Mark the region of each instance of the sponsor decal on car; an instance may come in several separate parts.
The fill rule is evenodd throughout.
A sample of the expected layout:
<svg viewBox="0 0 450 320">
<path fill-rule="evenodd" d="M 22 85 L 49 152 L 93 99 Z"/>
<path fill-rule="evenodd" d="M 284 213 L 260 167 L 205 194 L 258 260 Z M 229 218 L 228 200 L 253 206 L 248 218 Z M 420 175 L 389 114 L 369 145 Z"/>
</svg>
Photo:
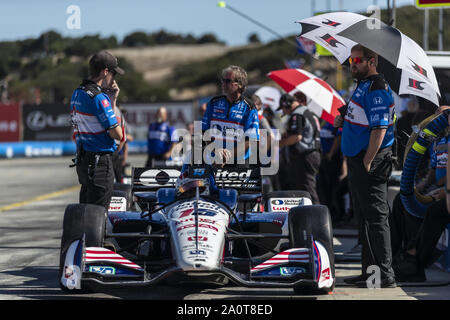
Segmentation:
<svg viewBox="0 0 450 320">
<path fill-rule="evenodd" d="M 113 275 L 116 274 L 116 270 L 114 267 L 96 266 L 89 266 L 89 272 L 94 272 L 102 274 L 109 274 Z"/>
<path fill-rule="evenodd" d="M 303 199 L 301 198 L 281 198 L 277 199 L 270 199 L 271 211 L 288 211 L 292 208 L 303 204 Z"/>
<path fill-rule="evenodd" d="M 323 270 L 321 274 L 321 278 L 324 280 L 327 280 L 331 278 L 330 268 L 327 268 Z"/>
<path fill-rule="evenodd" d="M 111 200 L 109 208 L 109 211 L 126 211 L 126 199 L 122 197 L 112 197 Z"/>
<path fill-rule="evenodd" d="M 306 271 L 306 269 L 305 268 L 297 267 L 280 267 L 280 275 L 289 276 L 290 276 L 294 274 L 301 273 L 305 273 Z"/>
<path fill-rule="evenodd" d="M 195 255 L 206 255 L 206 252 L 203 250 L 192 250 L 188 253 L 190 254 Z"/>
</svg>

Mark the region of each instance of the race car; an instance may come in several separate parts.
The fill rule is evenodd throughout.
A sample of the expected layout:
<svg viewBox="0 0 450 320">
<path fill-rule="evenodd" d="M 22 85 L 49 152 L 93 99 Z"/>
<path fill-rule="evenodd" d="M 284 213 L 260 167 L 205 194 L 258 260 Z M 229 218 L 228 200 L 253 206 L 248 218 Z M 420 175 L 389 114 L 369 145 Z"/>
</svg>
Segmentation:
<svg viewBox="0 0 450 320">
<path fill-rule="evenodd" d="M 331 292 L 335 287 L 335 277 L 332 228 L 328 207 L 321 205 L 312 205 L 309 194 L 304 191 L 276 191 L 261 196 L 261 180 L 260 169 L 247 166 L 235 166 L 231 169 L 220 169 L 215 172 L 215 178 L 219 191 L 214 196 L 202 193 L 202 184 L 208 171 L 206 166 L 191 167 L 187 174 L 195 188 L 181 192 L 175 187 L 181 171 L 173 169 L 159 169 L 133 168 L 132 181 L 132 194 L 138 209 L 134 211 L 127 210 L 126 206 L 116 206 L 107 211 L 102 207 L 89 204 L 69 204 L 65 210 L 61 246 L 59 277 L 60 288 L 64 290 L 82 291 L 90 288 L 92 284 L 104 286 L 132 286 L 151 285 L 159 283 L 212 282 L 222 286 L 232 282 L 243 287 L 293 288 L 296 293 L 315 292 Z"/>
</svg>

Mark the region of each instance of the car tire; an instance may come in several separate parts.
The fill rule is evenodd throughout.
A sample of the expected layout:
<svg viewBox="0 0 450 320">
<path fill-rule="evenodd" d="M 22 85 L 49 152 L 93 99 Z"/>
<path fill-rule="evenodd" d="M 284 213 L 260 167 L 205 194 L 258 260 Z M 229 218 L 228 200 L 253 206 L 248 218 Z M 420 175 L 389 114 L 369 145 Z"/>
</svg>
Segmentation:
<svg viewBox="0 0 450 320">
<path fill-rule="evenodd" d="M 63 222 L 63 231 L 61 239 L 59 275 L 59 279 L 62 277 L 67 251 L 72 242 L 81 239 L 85 236 L 85 247 L 102 247 L 104 242 L 107 214 L 106 209 L 102 206 L 90 204 L 71 204 L 66 207 Z M 62 285 L 59 280 L 60 287 L 63 291 L 73 293 L 81 293 L 88 292 L 91 290 L 83 285 L 81 289 L 69 289 Z"/>
<path fill-rule="evenodd" d="M 329 288 L 320 289 L 301 286 L 294 287 L 294 292 L 299 293 L 303 293 L 313 291 L 319 291 L 316 293 L 327 293 L 333 291 L 335 282 L 335 269 L 334 260 L 333 237 L 331 217 L 328 208 L 323 205 L 311 205 L 307 206 L 300 206 L 292 208 L 288 214 L 289 226 L 289 232 L 291 247 L 296 248 L 310 248 L 310 237 L 312 234 L 313 239 L 319 241 L 327 250 L 329 258 L 331 270 L 331 274 L 334 280 L 333 285 Z M 305 231 L 307 236 L 305 240 Z"/>
</svg>

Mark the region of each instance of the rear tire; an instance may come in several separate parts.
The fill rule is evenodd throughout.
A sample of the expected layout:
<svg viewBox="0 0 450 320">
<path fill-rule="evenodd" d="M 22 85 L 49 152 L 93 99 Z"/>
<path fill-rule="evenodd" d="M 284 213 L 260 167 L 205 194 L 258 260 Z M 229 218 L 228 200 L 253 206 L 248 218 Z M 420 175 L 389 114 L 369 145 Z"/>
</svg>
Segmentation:
<svg viewBox="0 0 450 320">
<path fill-rule="evenodd" d="M 335 269 L 334 260 L 333 237 L 331 217 L 328 208 L 323 205 L 311 205 L 309 206 L 300 206 L 292 208 L 288 214 L 289 232 L 291 244 L 291 247 L 296 248 L 309 248 L 311 245 L 309 236 L 312 235 L 313 239 L 319 241 L 327 250 L 330 263 L 331 274 L 334 280 L 333 285 L 329 288 L 320 288 L 322 289 L 300 286 L 294 287 L 294 292 L 299 294 L 312 291 L 319 293 L 327 293 L 333 291 L 335 282 Z M 304 234 L 308 235 L 305 240 Z"/>
<path fill-rule="evenodd" d="M 85 247 L 102 247 L 104 241 L 107 215 L 106 210 L 103 206 L 88 204 L 71 204 L 66 207 L 64 215 L 63 226 L 63 231 L 61 241 L 59 273 L 59 281 L 60 287 L 63 291 L 73 293 L 79 293 L 88 292 L 87 288 L 82 287 L 81 289 L 69 289 L 62 285 L 60 281 L 61 277 L 62 277 L 67 251 L 72 242 L 81 239 L 85 236 Z"/>
</svg>

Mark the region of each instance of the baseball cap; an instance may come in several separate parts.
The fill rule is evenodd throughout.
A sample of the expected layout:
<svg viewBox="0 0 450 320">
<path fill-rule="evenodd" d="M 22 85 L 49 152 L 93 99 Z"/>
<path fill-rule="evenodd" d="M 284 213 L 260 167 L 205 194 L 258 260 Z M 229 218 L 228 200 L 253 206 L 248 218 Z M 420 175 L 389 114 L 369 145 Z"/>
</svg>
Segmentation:
<svg viewBox="0 0 450 320">
<path fill-rule="evenodd" d="M 275 110 L 277 111 L 281 110 L 283 106 L 284 107 L 289 106 L 295 101 L 295 98 L 290 95 L 285 93 L 286 94 L 282 94 L 279 101 L 279 107 Z"/>
<path fill-rule="evenodd" d="M 112 55 L 112 54 L 105 50 L 102 50 L 93 55 L 89 62 L 90 67 L 91 66 L 96 68 L 94 69 L 101 69 L 108 68 L 109 70 L 113 70 L 117 73 L 122 75 L 126 72 L 118 66 L 117 58 Z"/>
</svg>

